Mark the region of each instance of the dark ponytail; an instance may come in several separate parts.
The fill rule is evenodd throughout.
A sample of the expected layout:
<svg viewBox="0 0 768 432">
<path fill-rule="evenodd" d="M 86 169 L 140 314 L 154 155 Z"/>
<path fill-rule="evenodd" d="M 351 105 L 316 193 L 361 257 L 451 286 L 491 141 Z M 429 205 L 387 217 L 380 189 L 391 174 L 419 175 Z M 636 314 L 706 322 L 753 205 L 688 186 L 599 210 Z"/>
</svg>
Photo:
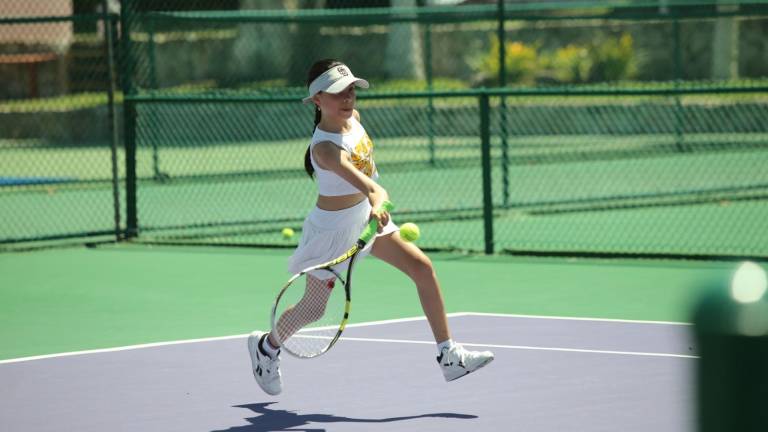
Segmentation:
<svg viewBox="0 0 768 432">
<path fill-rule="evenodd" d="M 309 88 L 310 84 L 319 76 L 321 75 L 329 69 L 336 66 L 343 65 L 343 63 L 334 59 L 324 59 L 318 61 L 313 64 L 308 73 L 307 84 L 307 88 Z M 308 145 L 304 158 L 304 165 L 306 173 L 312 178 L 314 175 L 314 169 L 311 162 L 310 148 Z M 321 120 L 321 111 L 315 104 L 315 116 L 313 130 L 313 134 Z"/>
<path fill-rule="evenodd" d="M 314 167 L 312 166 L 310 152 L 310 148 L 308 145 L 306 152 L 305 151 L 304 164 L 305 170 L 310 177 L 313 177 L 314 173 Z M 315 105 L 315 117 L 313 129 L 313 133 L 319 123 L 321 119 L 321 112 L 319 108 Z"/>
</svg>

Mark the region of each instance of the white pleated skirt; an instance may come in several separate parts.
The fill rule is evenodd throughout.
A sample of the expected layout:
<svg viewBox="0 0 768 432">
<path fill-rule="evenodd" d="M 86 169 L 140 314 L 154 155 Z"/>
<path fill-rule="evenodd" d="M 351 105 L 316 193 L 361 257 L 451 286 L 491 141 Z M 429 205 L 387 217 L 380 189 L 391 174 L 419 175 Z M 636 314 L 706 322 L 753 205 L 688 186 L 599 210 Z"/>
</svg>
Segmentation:
<svg viewBox="0 0 768 432">
<path fill-rule="evenodd" d="M 371 208 L 369 200 L 364 200 L 354 206 L 346 209 L 335 211 L 324 210 L 314 207 L 304 221 L 300 240 L 298 246 L 288 261 L 288 272 L 293 275 L 309 267 L 329 261 L 341 255 L 354 245 L 367 224 Z M 398 231 L 399 227 L 391 219 L 381 233 L 377 233 L 376 238 Z M 334 277 L 333 273 L 323 270 L 317 270 L 309 273 L 320 279 L 328 279 Z M 357 255 L 356 263 L 369 254 L 375 238 Z M 348 266 L 348 261 L 333 267 L 336 272 L 343 275 Z"/>
</svg>

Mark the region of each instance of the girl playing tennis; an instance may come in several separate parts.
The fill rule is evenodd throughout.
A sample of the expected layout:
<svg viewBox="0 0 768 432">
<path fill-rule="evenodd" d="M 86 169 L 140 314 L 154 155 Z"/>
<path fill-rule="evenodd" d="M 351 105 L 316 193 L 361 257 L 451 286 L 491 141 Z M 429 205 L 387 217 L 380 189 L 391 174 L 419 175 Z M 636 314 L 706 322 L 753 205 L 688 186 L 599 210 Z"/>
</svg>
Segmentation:
<svg viewBox="0 0 768 432">
<path fill-rule="evenodd" d="M 305 219 L 299 244 L 289 261 L 289 272 L 295 274 L 303 269 L 332 259 L 344 253 L 356 240 L 365 224 L 372 218 L 377 220 L 378 230 L 375 240 L 359 253 L 358 260 L 369 253 L 399 269 L 413 280 L 417 288 L 422 307 L 437 343 L 438 355 L 437 359 L 446 381 L 452 381 L 484 366 L 494 359 L 493 353 L 468 351 L 451 339 L 440 286 L 429 258 L 416 246 L 403 240 L 395 233 L 399 230 L 386 211 L 376 211 L 388 197 L 387 191 L 377 183 L 378 173 L 373 158 L 373 144 L 360 122 L 360 114 L 355 110 L 356 87 L 369 88 L 367 80 L 355 77 L 347 66 L 337 60 L 325 59 L 316 62 L 309 70 L 307 84 L 309 93 L 303 102 L 315 104 L 315 126 L 312 138 L 305 154 L 305 168 L 309 176 L 316 179 L 319 193 L 316 205 Z M 276 395 L 282 391 L 282 382 L 279 368 L 280 350 L 276 339 L 268 333 L 254 331 L 249 337 L 249 348 L 254 376 L 257 382 L 266 393 Z M 325 270 L 308 276 L 306 291 L 325 289 L 333 286 L 333 274 Z M 334 268 L 338 272 L 343 272 L 349 263 L 345 262 Z"/>
</svg>

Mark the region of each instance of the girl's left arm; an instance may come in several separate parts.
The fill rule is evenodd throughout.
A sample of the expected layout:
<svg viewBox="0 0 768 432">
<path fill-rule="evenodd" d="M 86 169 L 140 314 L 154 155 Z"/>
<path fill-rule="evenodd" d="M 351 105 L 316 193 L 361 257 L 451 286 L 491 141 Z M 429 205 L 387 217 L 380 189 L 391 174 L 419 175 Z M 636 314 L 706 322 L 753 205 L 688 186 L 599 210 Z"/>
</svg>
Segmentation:
<svg viewBox="0 0 768 432">
<path fill-rule="evenodd" d="M 332 171 L 351 184 L 363 194 L 367 197 L 372 207 L 371 216 L 379 221 L 378 228 L 379 233 L 389 220 L 389 213 L 385 210 L 377 211 L 383 202 L 389 199 L 387 191 L 377 183 L 357 169 L 352 163 L 350 154 L 345 150 L 343 150 L 331 142 L 325 141 L 315 145 L 313 149 L 313 155 L 321 168 Z"/>
</svg>

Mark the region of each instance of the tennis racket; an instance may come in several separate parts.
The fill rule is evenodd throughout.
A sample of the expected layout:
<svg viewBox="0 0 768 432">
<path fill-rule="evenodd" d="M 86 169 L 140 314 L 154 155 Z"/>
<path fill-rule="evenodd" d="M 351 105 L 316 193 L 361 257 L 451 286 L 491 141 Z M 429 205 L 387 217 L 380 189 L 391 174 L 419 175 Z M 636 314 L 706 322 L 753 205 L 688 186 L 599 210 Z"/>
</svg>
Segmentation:
<svg viewBox="0 0 768 432">
<path fill-rule="evenodd" d="M 348 321 L 351 305 L 351 277 L 356 256 L 377 233 L 377 219 L 371 219 L 354 246 L 336 259 L 307 268 L 291 277 L 280 291 L 274 303 L 271 314 L 271 335 L 286 352 L 298 358 L 312 358 L 324 354 L 338 341 Z M 321 280 L 309 274 L 316 270 L 324 270 L 333 274 L 333 278 Z M 345 278 L 332 267 L 349 260 Z M 389 211 L 394 207 L 388 200 L 381 205 L 381 210 Z"/>
</svg>

